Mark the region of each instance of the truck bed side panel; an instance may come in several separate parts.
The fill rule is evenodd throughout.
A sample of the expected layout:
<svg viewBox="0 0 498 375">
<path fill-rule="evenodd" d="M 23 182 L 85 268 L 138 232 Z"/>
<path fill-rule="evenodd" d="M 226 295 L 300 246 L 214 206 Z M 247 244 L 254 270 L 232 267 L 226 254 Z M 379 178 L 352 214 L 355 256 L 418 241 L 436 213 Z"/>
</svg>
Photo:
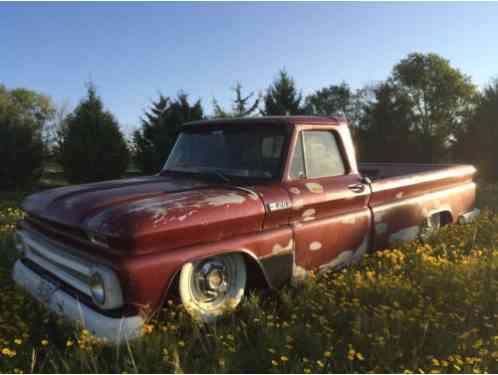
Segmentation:
<svg viewBox="0 0 498 375">
<path fill-rule="evenodd" d="M 383 179 L 374 181 L 372 185 L 372 196 L 370 202 L 374 220 L 373 248 L 377 249 L 386 247 L 396 241 L 413 239 L 417 236 L 419 227 L 427 217 L 436 212 L 447 212 L 450 222 L 455 222 L 464 213 L 469 211 L 474 207 L 476 186 L 472 179 L 476 169 L 471 166 L 448 166 L 433 171 Z"/>
</svg>

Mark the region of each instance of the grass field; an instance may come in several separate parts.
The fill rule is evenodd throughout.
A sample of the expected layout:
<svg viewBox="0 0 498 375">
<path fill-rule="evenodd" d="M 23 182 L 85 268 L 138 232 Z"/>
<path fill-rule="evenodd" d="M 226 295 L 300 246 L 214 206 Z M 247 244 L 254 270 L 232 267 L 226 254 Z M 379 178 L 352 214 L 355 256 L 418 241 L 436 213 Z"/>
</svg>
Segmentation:
<svg viewBox="0 0 498 375">
<path fill-rule="evenodd" d="M 498 372 L 498 216 L 495 211 L 498 206 L 498 186 L 490 186 L 479 192 L 479 207 L 485 208 L 478 222 L 469 225 L 445 227 L 425 244 L 414 242 L 367 256 L 360 264 L 339 272 L 319 275 L 296 287 L 289 286 L 277 293 L 250 295 L 235 313 L 214 325 L 205 326 L 192 322 L 183 312 L 180 306 L 170 304 L 146 326 L 144 337 L 121 347 L 110 347 L 94 339 L 83 330 L 69 326 L 55 316 L 49 314 L 29 297 L 14 287 L 9 276 L 14 257 L 12 236 L 13 224 L 23 213 L 16 206 L 25 193 L 2 193 L 0 199 L 0 372 L 279 372 L 433 372 Z"/>
</svg>

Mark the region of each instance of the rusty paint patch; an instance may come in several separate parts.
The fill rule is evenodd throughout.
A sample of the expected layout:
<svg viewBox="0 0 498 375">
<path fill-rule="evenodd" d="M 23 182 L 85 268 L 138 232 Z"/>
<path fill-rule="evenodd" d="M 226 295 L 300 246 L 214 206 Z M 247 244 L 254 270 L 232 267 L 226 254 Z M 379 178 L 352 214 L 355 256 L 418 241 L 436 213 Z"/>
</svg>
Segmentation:
<svg viewBox="0 0 498 375">
<path fill-rule="evenodd" d="M 216 207 L 225 205 L 234 204 L 241 204 L 245 202 L 246 198 L 236 193 L 227 193 L 229 194 L 225 194 L 213 197 L 206 198 L 204 201 L 207 205 L 214 206 Z"/>
<path fill-rule="evenodd" d="M 417 226 L 412 226 L 403 229 L 394 233 L 389 236 L 389 243 L 401 242 L 410 241 L 416 239 L 419 232 L 419 227 Z"/>
<path fill-rule="evenodd" d="M 347 217 L 341 220 L 341 223 L 344 224 L 355 224 L 356 220 L 356 217 L 354 216 L 350 216 L 348 217 Z"/>
<path fill-rule="evenodd" d="M 293 239 L 290 239 L 288 244 L 285 246 L 283 246 L 279 244 L 278 243 L 274 245 L 272 250 L 272 254 L 279 254 L 279 253 L 292 251 L 294 242 L 293 243 Z"/>
<path fill-rule="evenodd" d="M 299 188 L 295 187 L 292 187 L 289 189 L 290 193 L 297 195 L 301 194 L 301 192 Z"/>
<path fill-rule="evenodd" d="M 304 201 L 302 199 L 298 199 L 293 202 L 293 206 L 291 207 L 295 210 L 298 210 L 302 208 L 304 205 Z"/>
<path fill-rule="evenodd" d="M 321 249 L 322 248 L 322 244 L 320 242 L 316 241 L 315 241 L 310 244 L 309 249 L 311 251 L 317 251 Z"/>
<path fill-rule="evenodd" d="M 293 279 L 297 281 L 301 281 L 305 279 L 307 275 L 307 272 L 305 268 L 301 266 L 297 265 L 294 265 L 293 272 Z"/>
<path fill-rule="evenodd" d="M 302 215 L 303 218 L 314 216 L 316 212 L 316 210 L 312 208 L 305 210 Z"/>
<path fill-rule="evenodd" d="M 398 192 L 395 197 L 397 198 L 395 199 L 401 199 L 403 197 L 404 193 L 402 192 Z"/>
<path fill-rule="evenodd" d="M 306 183 L 305 185 L 308 190 L 313 193 L 318 194 L 322 194 L 324 191 L 323 186 L 317 183 Z"/>
</svg>

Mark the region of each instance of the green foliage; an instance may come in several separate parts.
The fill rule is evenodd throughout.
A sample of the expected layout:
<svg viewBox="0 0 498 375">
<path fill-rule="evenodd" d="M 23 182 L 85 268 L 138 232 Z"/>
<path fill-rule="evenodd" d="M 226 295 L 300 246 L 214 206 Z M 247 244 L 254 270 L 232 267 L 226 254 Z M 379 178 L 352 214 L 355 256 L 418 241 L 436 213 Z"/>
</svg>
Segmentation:
<svg viewBox="0 0 498 375">
<path fill-rule="evenodd" d="M 51 101 L 48 97 L 39 93 L 21 88 L 9 90 L 0 84 L 0 187 L 24 187 L 36 181 L 41 175 L 44 156 L 44 146 L 42 138 L 42 132 L 47 122 L 52 118 L 54 111 Z"/>
<path fill-rule="evenodd" d="M 449 61 L 436 54 L 430 54 L 412 53 L 395 66 L 389 82 L 396 90 L 396 94 L 405 98 L 411 104 L 408 115 L 411 119 L 411 128 L 421 148 L 418 161 L 425 162 L 443 161 L 448 158 L 449 150 L 455 134 L 464 126 L 464 121 L 469 112 L 473 110 L 477 89 L 471 82 L 469 77 L 461 73 L 458 69 L 451 67 Z"/>
<path fill-rule="evenodd" d="M 169 303 L 144 326 L 145 336 L 120 347 L 107 346 L 92 337 L 85 331 L 71 326 L 46 310 L 31 297 L 14 286 L 10 276 L 14 251 L 12 236 L 13 224 L 22 214 L 12 201 L 0 203 L 0 330 L 0 372 L 85 373 L 157 372 L 164 373 L 297 373 L 367 373 L 427 373 L 432 372 L 455 373 L 498 372 L 498 306 L 495 301 L 498 290 L 498 216 L 485 210 L 476 224 L 447 226 L 425 243 L 413 242 L 366 256 L 361 263 L 341 271 L 312 276 L 303 284 L 288 286 L 276 293 L 249 295 L 237 311 L 216 324 L 206 325 L 193 322 L 185 313 L 182 306 Z M 496 198 L 497 188 L 489 187 L 489 197 Z"/>
<path fill-rule="evenodd" d="M 67 180 L 72 183 L 84 183 L 119 178 L 123 176 L 129 161 L 129 152 L 125 140 L 113 115 L 108 111 L 104 110 L 102 101 L 91 83 L 88 87 L 87 96 L 83 99 L 72 113 L 68 115 L 62 128 L 57 153 L 57 158 L 63 169 L 64 174 Z"/>
<path fill-rule="evenodd" d="M 358 140 L 356 145 L 359 150 L 360 160 L 365 161 L 387 162 L 391 161 L 402 162 L 415 162 L 421 159 L 421 155 L 418 149 L 419 145 L 418 141 L 413 131 L 413 120 L 410 100 L 406 95 L 402 95 L 398 92 L 396 87 L 389 83 L 381 83 L 374 90 L 375 101 L 366 107 L 364 116 L 360 126 Z"/>
<path fill-rule="evenodd" d="M 305 103 L 306 112 L 312 115 L 323 116 L 342 116 L 348 118 L 352 117 L 349 115 L 352 111 L 353 101 L 353 93 L 349 86 L 344 82 L 339 85 L 332 85 L 318 90 L 306 97 Z"/>
<path fill-rule="evenodd" d="M 456 145 L 457 149 L 456 156 L 473 162 L 478 165 L 481 175 L 488 180 L 496 181 L 498 178 L 498 151 L 496 141 L 498 138 L 498 79 L 495 79 L 485 88 L 481 96 L 479 97 L 475 111 L 469 118 L 467 127 L 458 135 Z"/>
<path fill-rule="evenodd" d="M 141 129 L 136 131 L 133 136 L 133 140 L 135 151 L 135 161 L 138 167 L 146 174 L 153 174 L 159 172 L 170 153 L 179 131 L 180 126 L 186 122 L 203 119 L 203 111 L 200 100 L 191 105 L 186 94 L 181 93 L 175 101 L 161 95 L 157 101 L 152 103 L 152 106 L 142 119 Z"/>
<path fill-rule="evenodd" d="M 254 101 L 251 105 L 249 102 L 254 95 L 253 91 L 249 95 L 245 96 L 242 95 L 242 86 L 238 81 L 233 89 L 235 96 L 232 107 L 232 112 L 228 112 L 223 109 L 219 104 L 216 99 L 213 99 L 214 113 L 214 117 L 218 118 L 235 117 L 245 117 L 253 115 L 257 110 L 259 105 L 260 99 L 259 95 Z"/>
<path fill-rule="evenodd" d="M 295 81 L 291 78 L 285 70 L 281 70 L 278 76 L 273 83 L 267 90 L 266 94 L 263 99 L 264 103 L 264 108 L 261 112 L 261 114 L 266 116 L 285 115 L 296 115 L 301 114 L 305 111 L 301 107 L 302 95 L 297 92 Z"/>
</svg>

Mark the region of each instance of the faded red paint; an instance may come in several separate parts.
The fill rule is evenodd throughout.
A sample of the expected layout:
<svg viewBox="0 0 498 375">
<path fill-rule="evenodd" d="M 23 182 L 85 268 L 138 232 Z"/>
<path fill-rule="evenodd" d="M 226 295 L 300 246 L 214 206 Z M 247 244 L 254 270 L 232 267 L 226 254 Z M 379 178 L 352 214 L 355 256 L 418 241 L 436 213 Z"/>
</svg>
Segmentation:
<svg viewBox="0 0 498 375">
<path fill-rule="evenodd" d="M 123 286 L 127 306 L 137 308 L 147 306 L 154 308 L 161 304 L 177 272 L 187 262 L 229 252 L 241 252 L 258 263 L 267 282 L 274 287 L 302 271 L 342 265 L 358 259 L 364 252 L 386 246 L 398 238 L 406 238 L 432 213 L 445 211 L 450 223 L 472 209 L 475 201 L 474 167 L 462 165 L 440 165 L 368 163 L 358 165 L 353 144 L 345 120 L 337 118 L 295 117 L 275 117 L 256 119 L 208 121 L 189 125 L 207 127 L 240 124 L 288 125 L 289 135 L 282 180 L 239 187 L 223 183 L 214 183 L 184 177 L 156 176 L 55 189 L 30 196 L 22 206 L 30 216 L 19 225 L 29 230 L 37 231 L 74 249 L 75 255 L 106 265 L 116 271 Z M 312 129 L 331 130 L 337 134 L 347 171 L 343 176 L 309 179 L 291 180 L 289 176 L 290 162 L 299 131 Z M 96 245 L 87 240 L 86 232 L 98 233 L 108 237 L 110 248 Z M 289 267 L 275 270 L 265 265 L 272 258 L 290 259 Z M 364 182 L 362 172 L 374 179 L 371 185 Z M 271 211 L 271 203 L 281 202 L 282 208 Z M 350 185 L 363 185 L 363 190 L 352 191 Z"/>
</svg>

